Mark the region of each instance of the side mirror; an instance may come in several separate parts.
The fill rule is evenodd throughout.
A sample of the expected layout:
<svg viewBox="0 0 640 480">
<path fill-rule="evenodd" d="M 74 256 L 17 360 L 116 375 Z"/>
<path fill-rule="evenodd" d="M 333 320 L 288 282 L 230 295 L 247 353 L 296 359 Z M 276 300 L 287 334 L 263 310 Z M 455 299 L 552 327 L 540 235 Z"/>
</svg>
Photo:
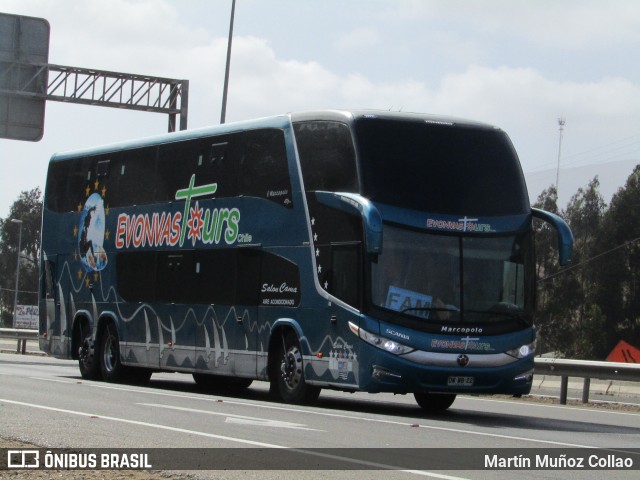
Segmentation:
<svg viewBox="0 0 640 480">
<path fill-rule="evenodd" d="M 330 207 L 349 213 L 359 215 L 363 219 L 365 248 L 367 253 L 378 254 L 382 252 L 382 218 L 376 207 L 367 199 L 358 194 L 335 192 L 315 191 L 316 198 L 319 202 Z"/>
<path fill-rule="evenodd" d="M 573 235 L 569 227 L 563 219 L 557 215 L 537 208 L 532 208 L 533 217 L 537 218 L 551 225 L 556 230 L 558 237 L 559 262 L 561 266 L 568 265 L 571 261 L 574 240 Z"/>
</svg>

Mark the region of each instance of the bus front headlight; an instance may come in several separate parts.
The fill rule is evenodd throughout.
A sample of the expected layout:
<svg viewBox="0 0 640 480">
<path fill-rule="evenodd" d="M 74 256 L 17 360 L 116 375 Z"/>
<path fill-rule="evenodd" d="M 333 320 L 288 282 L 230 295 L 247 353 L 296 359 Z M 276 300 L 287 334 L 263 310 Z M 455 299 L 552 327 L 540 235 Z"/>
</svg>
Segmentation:
<svg viewBox="0 0 640 480">
<path fill-rule="evenodd" d="M 415 350 L 407 346 L 394 341 L 393 340 L 385 339 L 382 345 L 384 349 L 391 353 L 399 355 L 411 352 L 411 351 Z"/>
<path fill-rule="evenodd" d="M 396 355 L 408 354 L 416 349 L 402 344 L 390 339 L 381 336 L 375 335 L 359 327 L 351 322 L 349 323 L 350 330 L 366 342 L 376 347 Z"/>
<path fill-rule="evenodd" d="M 518 348 L 512 349 L 505 352 L 507 354 L 515 358 L 520 359 L 534 354 L 536 346 L 536 342 L 535 341 L 531 343 L 523 345 Z"/>
</svg>

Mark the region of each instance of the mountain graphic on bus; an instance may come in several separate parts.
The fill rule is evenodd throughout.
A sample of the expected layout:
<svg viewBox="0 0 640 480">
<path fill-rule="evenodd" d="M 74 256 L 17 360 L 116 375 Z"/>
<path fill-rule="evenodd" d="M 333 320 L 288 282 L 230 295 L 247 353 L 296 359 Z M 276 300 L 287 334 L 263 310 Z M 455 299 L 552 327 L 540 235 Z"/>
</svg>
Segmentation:
<svg viewBox="0 0 640 480">
<path fill-rule="evenodd" d="M 78 242 L 78 249 L 81 262 L 85 271 L 89 272 L 93 271 L 95 272 L 103 270 L 106 266 L 108 262 L 106 252 L 103 246 L 105 235 L 105 214 L 103 198 L 98 193 L 94 193 L 89 196 L 80 214 Z"/>
</svg>

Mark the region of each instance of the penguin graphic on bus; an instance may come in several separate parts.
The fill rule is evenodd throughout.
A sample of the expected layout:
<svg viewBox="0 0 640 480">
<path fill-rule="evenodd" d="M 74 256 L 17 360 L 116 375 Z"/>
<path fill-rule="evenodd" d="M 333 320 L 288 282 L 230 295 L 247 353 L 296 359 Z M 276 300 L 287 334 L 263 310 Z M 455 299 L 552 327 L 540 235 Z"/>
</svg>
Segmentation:
<svg viewBox="0 0 640 480">
<path fill-rule="evenodd" d="M 81 212 L 79 227 L 78 244 L 78 249 L 82 266 L 87 272 L 92 271 L 96 272 L 104 269 L 107 264 L 107 256 L 103 246 L 105 234 L 105 218 L 104 203 L 102 198 L 98 193 L 93 193 L 87 200 Z"/>
</svg>

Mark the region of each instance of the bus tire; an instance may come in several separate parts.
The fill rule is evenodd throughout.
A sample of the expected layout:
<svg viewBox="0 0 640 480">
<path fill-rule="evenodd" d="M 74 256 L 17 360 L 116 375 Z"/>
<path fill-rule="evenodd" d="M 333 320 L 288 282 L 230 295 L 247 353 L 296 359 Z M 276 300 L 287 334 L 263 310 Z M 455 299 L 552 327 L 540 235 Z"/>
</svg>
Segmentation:
<svg viewBox="0 0 640 480">
<path fill-rule="evenodd" d="M 101 337 L 99 357 L 103 380 L 114 383 L 124 380 L 124 368 L 120 360 L 119 340 L 116 328 L 112 323 L 108 323 L 104 329 Z"/>
<path fill-rule="evenodd" d="M 276 363 L 273 378 L 271 378 L 271 390 L 278 394 L 280 399 L 286 403 L 297 404 L 312 403 L 318 398 L 321 388 L 307 384 L 304 378 L 304 362 L 299 341 L 295 333 L 289 330 L 278 342 L 276 353 Z"/>
<path fill-rule="evenodd" d="M 435 413 L 442 412 L 448 409 L 453 403 L 457 394 L 421 392 L 414 392 L 414 396 L 419 406 L 428 412 Z"/>
<path fill-rule="evenodd" d="M 83 322 L 79 324 L 78 333 L 79 336 L 78 361 L 79 368 L 82 378 L 88 380 L 95 380 L 100 379 L 100 364 L 95 351 L 95 339 L 92 338 L 91 332 L 87 323 Z"/>
</svg>

